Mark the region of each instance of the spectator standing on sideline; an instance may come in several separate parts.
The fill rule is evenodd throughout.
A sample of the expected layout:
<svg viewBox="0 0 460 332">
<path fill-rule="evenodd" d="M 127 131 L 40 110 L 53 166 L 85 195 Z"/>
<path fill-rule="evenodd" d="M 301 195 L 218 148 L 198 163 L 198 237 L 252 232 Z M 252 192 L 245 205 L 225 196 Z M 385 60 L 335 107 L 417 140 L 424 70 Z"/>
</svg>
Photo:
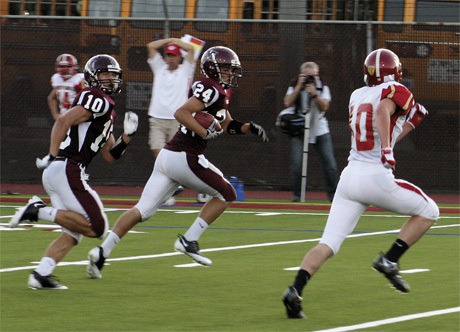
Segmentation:
<svg viewBox="0 0 460 332">
<path fill-rule="evenodd" d="M 88 255 L 89 260 L 88 273 L 95 278 L 100 278 L 104 262 L 124 235 L 138 223 L 146 220 L 153 216 L 161 204 L 182 184 L 213 197 L 204 204 L 197 218 L 184 235 L 180 235 L 174 245 L 175 249 L 188 255 L 199 264 L 210 266 L 212 261 L 201 254 L 198 244 L 198 240 L 208 226 L 216 220 L 236 198 L 235 190 L 219 169 L 206 159 L 204 155 L 207 141 L 222 135 L 225 129 L 229 134 L 244 134 L 250 132 L 258 136 L 264 141 L 268 141 L 265 131 L 259 124 L 241 122 L 232 118 L 228 109 L 234 88 L 238 87 L 238 80 L 242 75 L 241 65 L 237 54 L 227 47 L 217 46 L 206 50 L 201 59 L 201 69 L 204 76 L 194 82 L 187 101 L 176 110 L 175 117 L 180 123 L 180 129 L 161 151 L 155 163 L 153 171 L 145 186 L 139 202 L 133 208 L 122 214 L 109 234 L 100 247 L 93 248 Z M 199 112 L 204 112 L 214 116 L 213 123 L 207 128 L 201 126 L 194 116 Z M 216 128 L 217 121 L 222 124 L 220 130 Z"/>
<path fill-rule="evenodd" d="M 152 95 L 148 112 L 150 129 L 149 136 L 149 145 L 156 159 L 160 151 L 173 136 L 177 132 L 179 124 L 175 118 L 174 113 L 179 107 L 185 103 L 188 98 L 188 92 L 192 83 L 196 64 L 194 58 L 195 50 L 192 45 L 176 38 L 168 38 L 151 42 L 147 45 L 149 58 L 148 63 L 154 75 L 152 91 Z M 181 49 L 188 52 L 184 59 L 181 53 Z M 164 57 L 161 56 L 160 51 L 164 47 Z"/>
<path fill-rule="evenodd" d="M 326 112 L 329 110 L 331 98 L 329 87 L 322 82 L 319 76 L 319 66 L 313 62 L 305 62 L 300 67 L 300 73 L 297 78 L 292 80 L 284 98 L 284 107 L 294 107 L 297 114 L 305 114 L 310 111 L 310 121 L 309 138 L 308 142 L 314 146 L 319 155 L 323 170 L 326 182 L 326 189 L 329 200 L 332 201 L 334 196 L 337 184 L 337 168 L 328 121 L 325 116 Z M 291 143 L 291 174 L 293 190 L 293 197 L 292 201 L 296 202 L 300 201 L 301 193 L 304 134 L 290 137 Z"/>
<path fill-rule="evenodd" d="M 85 170 L 99 150 L 106 161 L 113 162 L 121 157 L 137 129 L 138 121 L 137 114 L 130 112 L 125 113 L 124 132 L 116 141 L 112 132 L 115 117 L 114 102 L 108 95 L 121 91 L 122 71 L 116 60 L 108 55 L 96 55 L 87 62 L 85 68 L 85 79 L 88 86 L 75 99 L 72 107 L 55 121 L 51 134 L 49 154 L 41 159 L 37 158 L 36 164 L 38 168 L 44 170 L 42 178 L 44 187 L 50 197 L 52 206 L 46 206 L 38 196 L 32 197 L 26 206 L 18 210 L 11 220 L 9 226 L 14 228 L 21 222 L 26 220 L 35 221 L 39 219 L 53 222 L 61 226 L 62 234 L 49 245 L 36 270 L 31 273 L 28 280 L 29 287 L 33 289 L 68 289 L 59 283 L 51 275 L 58 263 L 67 255 L 69 251 L 81 241 L 83 236 L 94 238 L 103 238 L 108 229 L 108 221 L 103 209 L 103 205 L 97 193 L 88 185 Z"/>
<path fill-rule="evenodd" d="M 47 98 L 50 111 L 53 118 L 55 120 L 61 115 L 63 115 L 71 106 L 76 95 L 85 87 L 84 82 L 84 74 L 78 72 L 79 68 L 77 59 L 71 54 L 60 54 L 55 61 L 55 73 L 51 78 L 51 83 L 52 89 Z"/>
<path fill-rule="evenodd" d="M 396 213 L 411 216 L 401 229 L 398 237 L 386 253 L 380 253 L 371 266 L 385 276 L 398 291 L 409 292 L 410 288 L 399 273 L 398 261 L 403 254 L 420 239 L 439 217 L 439 210 L 435 202 L 420 189 L 407 181 L 395 179 L 393 173 L 396 163 L 393 153 L 394 145 L 419 125 L 428 113 L 422 105 L 415 103 L 412 93 L 399 82 L 402 78 L 402 66 L 396 54 L 386 49 L 378 49 L 368 55 L 364 63 L 364 70 L 366 86 L 355 90 L 350 97 L 349 106 L 349 118 L 352 137 L 348 166 L 342 172 L 330 213 L 320 242 L 305 255 L 293 284 L 283 293 L 283 301 L 289 318 L 304 318 L 301 303 L 303 289 L 311 278 L 329 258 L 336 254 L 345 239 L 354 229 L 360 217 L 370 205 Z"/>
</svg>

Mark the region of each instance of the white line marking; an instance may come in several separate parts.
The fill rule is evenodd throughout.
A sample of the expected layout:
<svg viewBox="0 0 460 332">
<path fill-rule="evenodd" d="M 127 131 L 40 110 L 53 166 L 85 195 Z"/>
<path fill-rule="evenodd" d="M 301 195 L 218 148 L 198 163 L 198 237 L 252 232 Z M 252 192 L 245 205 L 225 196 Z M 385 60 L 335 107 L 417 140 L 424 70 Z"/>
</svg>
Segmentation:
<svg viewBox="0 0 460 332">
<path fill-rule="evenodd" d="M 297 271 L 301 268 L 298 266 L 296 267 L 285 268 L 282 270 L 289 271 Z"/>
<path fill-rule="evenodd" d="M 421 268 L 417 268 L 419 269 L 402 270 L 401 269 L 400 273 L 405 274 L 409 274 L 425 272 L 429 272 L 430 270 L 431 269 Z"/>
<path fill-rule="evenodd" d="M 295 240 L 287 241 L 271 242 L 265 243 L 245 245 L 227 247 L 203 249 L 202 248 L 201 252 L 213 252 L 244 249 L 265 247 L 270 246 L 275 246 L 280 245 L 304 243 L 309 242 L 318 242 L 321 238 L 317 238 L 313 239 Z M 144 259 L 168 257 L 173 256 L 180 255 L 183 253 L 177 252 L 169 252 L 160 254 L 136 256 L 115 258 L 111 258 L 107 259 L 107 262 L 120 261 L 137 260 Z M 353 234 L 346 237 L 351 238 L 369 236 L 379 235 L 384 234 L 390 234 L 398 232 L 400 230 L 387 230 L 389 231 L 384 231 L 369 233 L 357 234 Z M 0 269 L 0 273 L 4 272 L 8 272 L 31 269 L 37 266 L 30 267 L 29 265 L 25 267 L 21 267 Z M 77 261 L 75 262 L 62 262 L 58 264 L 58 266 L 77 265 L 87 264 L 87 261 Z M 433 226 L 432 229 L 435 228 L 458 227 L 460 224 L 452 224 L 454 225 Z"/>
<path fill-rule="evenodd" d="M 175 266 L 173 267 L 182 268 L 199 267 L 207 267 L 197 263 L 190 263 L 188 264 L 173 265 Z"/>
<path fill-rule="evenodd" d="M 409 274 L 425 272 L 431 271 L 429 269 L 419 268 L 419 269 L 402 270 L 399 272 L 405 274 Z M 293 267 L 285 268 L 282 270 L 289 271 L 297 271 L 301 268 L 297 266 L 298 267 Z"/>
<path fill-rule="evenodd" d="M 378 326 L 392 324 L 405 321 L 435 316 L 453 313 L 460 312 L 460 307 L 451 308 L 440 310 L 438 310 L 421 313 L 391 318 L 370 322 L 355 325 L 339 327 L 330 329 L 314 331 L 317 332 L 340 332 L 353 331 L 361 329 L 376 327 Z"/>
<path fill-rule="evenodd" d="M 29 230 L 33 228 L 38 228 L 57 232 L 61 232 L 61 228 L 59 225 L 53 224 L 43 224 L 35 223 L 31 224 L 27 223 L 21 223 L 18 227 L 14 228 L 10 228 L 7 223 L 0 223 L 0 231 L 22 231 Z M 128 233 L 139 234 L 143 234 L 147 232 L 130 230 Z"/>
<path fill-rule="evenodd" d="M 284 213 L 276 212 L 265 212 L 261 213 L 257 213 L 254 215 L 261 216 L 276 216 L 281 215 Z"/>
</svg>

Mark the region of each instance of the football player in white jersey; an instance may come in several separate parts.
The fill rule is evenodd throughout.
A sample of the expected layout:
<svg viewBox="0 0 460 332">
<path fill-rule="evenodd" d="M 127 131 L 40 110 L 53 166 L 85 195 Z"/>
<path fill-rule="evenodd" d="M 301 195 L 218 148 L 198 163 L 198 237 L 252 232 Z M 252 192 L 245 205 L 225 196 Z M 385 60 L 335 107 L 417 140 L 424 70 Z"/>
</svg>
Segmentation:
<svg viewBox="0 0 460 332">
<path fill-rule="evenodd" d="M 228 134 L 245 134 L 249 132 L 258 136 L 264 141 L 269 141 L 265 131 L 260 125 L 250 122 L 241 122 L 231 118 L 229 107 L 234 88 L 238 86 L 238 80 L 241 76 L 241 66 L 237 53 L 226 47 L 216 46 L 206 50 L 201 59 L 201 69 L 204 76 L 193 83 L 188 100 L 176 110 L 175 115 L 180 124 L 178 131 L 160 152 L 154 166 L 153 172 L 145 186 L 139 202 L 119 218 L 109 234 L 101 245 L 92 249 L 89 253 L 88 275 L 93 278 L 100 278 L 104 262 L 124 235 L 138 223 L 149 219 L 157 210 L 175 191 L 181 184 L 211 196 L 210 200 L 203 206 L 197 218 L 184 235 L 180 235 L 174 244 L 175 249 L 186 254 L 198 263 L 207 266 L 212 264 L 211 260 L 200 253 L 198 239 L 211 223 L 215 221 L 236 198 L 235 190 L 220 170 L 209 161 L 204 154 L 208 140 L 218 137 L 226 130 Z M 191 115 L 197 112 L 205 112 L 214 116 L 213 124 L 206 129 Z M 221 123 L 220 131 L 215 125 L 216 120 Z"/>
<path fill-rule="evenodd" d="M 113 162 L 120 158 L 137 129 L 138 123 L 137 114 L 130 112 L 125 112 L 124 133 L 115 141 L 113 130 L 115 113 L 114 108 L 115 104 L 109 95 L 120 92 L 122 80 L 122 71 L 118 63 L 113 57 L 104 54 L 91 57 L 85 67 L 85 79 L 88 86 L 76 97 L 71 108 L 55 121 L 51 134 L 49 154 L 41 159 L 37 158 L 36 164 L 38 168 L 44 170 L 42 175 L 43 185 L 50 198 L 52 206 L 46 206 L 37 195 L 30 199 L 27 205 L 19 209 L 10 222 L 10 227 L 15 227 L 22 221 L 31 221 L 44 220 L 53 222 L 61 226 L 62 234 L 49 245 L 37 268 L 30 274 L 28 284 L 31 289 L 68 289 L 59 283 L 51 275 L 58 263 L 63 260 L 70 250 L 80 242 L 83 236 L 94 238 L 102 238 L 108 230 L 108 220 L 103 210 L 103 205 L 97 193 L 88 185 L 85 170 L 99 151 L 107 162 Z"/>
<path fill-rule="evenodd" d="M 84 81 L 84 74 L 78 72 L 78 63 L 76 58 L 71 54 L 60 54 L 55 61 L 55 73 L 51 78 L 51 85 L 52 89 L 48 96 L 48 105 L 54 120 L 55 120 L 61 115 L 65 113 L 71 106 L 74 99 L 85 86 Z"/>
<path fill-rule="evenodd" d="M 349 124 L 351 131 L 351 148 L 347 166 L 342 172 L 323 235 L 319 243 L 304 256 L 293 284 L 285 291 L 282 298 L 289 318 L 304 318 L 301 303 L 303 289 L 311 278 L 329 258 L 336 254 L 346 237 L 351 234 L 362 214 L 371 205 L 396 213 L 411 216 L 401 229 L 397 239 L 386 253 L 380 253 L 371 266 L 385 276 L 398 291 L 409 292 L 410 288 L 400 275 L 398 262 L 401 256 L 425 234 L 439 217 L 439 210 L 435 202 L 420 189 L 407 181 L 395 179 L 393 174 L 396 164 L 393 148 L 396 143 L 419 125 L 428 113 L 423 106 L 415 102 L 411 92 L 399 82 L 402 77 L 402 67 L 397 55 L 386 49 L 379 49 L 370 53 L 364 61 L 365 86 L 354 91 L 349 100 Z"/>
</svg>

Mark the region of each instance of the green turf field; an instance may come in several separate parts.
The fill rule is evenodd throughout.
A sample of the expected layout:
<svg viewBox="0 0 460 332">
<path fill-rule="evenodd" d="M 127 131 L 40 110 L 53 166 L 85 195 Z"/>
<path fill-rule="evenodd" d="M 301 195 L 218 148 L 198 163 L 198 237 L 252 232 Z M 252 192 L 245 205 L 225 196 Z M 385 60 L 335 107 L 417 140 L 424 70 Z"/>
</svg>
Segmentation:
<svg viewBox="0 0 460 332">
<path fill-rule="evenodd" d="M 21 203 L 2 202 L 0 217 L 1 264 L 0 269 L 1 290 L 0 331 L 321 331 L 460 331 L 460 247 L 458 206 L 443 206 L 454 213 L 444 213 L 433 228 L 400 260 L 401 270 L 411 272 L 403 275 L 413 290 L 408 294 L 401 294 L 390 288 L 384 277 L 371 269 L 371 263 L 380 251 L 386 251 L 397 236 L 385 232 L 398 230 L 407 218 L 391 214 L 372 212 L 362 217 L 351 238 L 346 240 L 339 254 L 323 267 L 305 289 L 303 305 L 307 318 L 302 320 L 287 320 L 280 296 L 296 275 L 294 270 L 307 250 L 315 245 L 322 232 L 327 216 L 327 210 L 293 210 L 288 203 L 285 209 L 253 208 L 231 208 L 206 231 L 199 242 L 203 253 L 214 261 L 211 267 L 195 266 L 190 258 L 173 250 L 173 245 L 178 233 L 184 233 L 197 215 L 198 207 L 189 206 L 164 208 L 125 237 L 112 254 L 100 280 L 91 280 L 86 277 L 86 256 L 88 251 L 101 241 L 85 238 L 53 272 L 69 290 L 59 291 L 34 291 L 27 288 L 27 277 L 42 256 L 46 246 L 59 235 L 48 227 L 21 227 L 15 230 L 4 229 L 10 217 Z M 122 211 L 107 211 L 112 226 Z M 118 208 L 107 199 L 103 198 L 107 208 Z M 52 226 L 44 221 L 38 225 Z"/>
</svg>

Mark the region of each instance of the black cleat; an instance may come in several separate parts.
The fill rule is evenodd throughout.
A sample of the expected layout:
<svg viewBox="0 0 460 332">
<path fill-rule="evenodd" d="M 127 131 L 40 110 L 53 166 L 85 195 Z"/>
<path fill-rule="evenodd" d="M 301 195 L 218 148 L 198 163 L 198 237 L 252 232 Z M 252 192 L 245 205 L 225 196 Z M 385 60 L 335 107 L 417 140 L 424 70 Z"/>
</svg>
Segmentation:
<svg viewBox="0 0 460 332">
<path fill-rule="evenodd" d="M 183 186 L 179 186 L 173 194 L 172 196 L 176 196 L 180 194 L 185 190 Z"/>
<path fill-rule="evenodd" d="M 94 279 L 98 279 L 102 278 L 102 276 L 101 271 L 104 265 L 104 263 L 106 259 L 103 254 L 103 250 L 102 247 L 98 246 L 90 250 L 88 254 L 88 258 L 89 262 L 87 267 L 87 271 L 88 277 Z"/>
<path fill-rule="evenodd" d="M 399 267 L 397 263 L 389 261 L 384 255 L 385 254 L 381 253 L 372 264 L 373 269 L 381 273 L 389 280 L 396 290 L 400 291 L 407 294 L 410 290 L 410 286 L 407 284 L 399 273 Z"/>
<path fill-rule="evenodd" d="M 25 221 L 38 221 L 38 215 L 39 209 L 46 206 L 42 200 L 38 196 L 34 196 L 29 200 L 27 205 L 19 209 L 11 219 L 9 223 L 9 228 L 15 228 L 20 222 Z"/>
<path fill-rule="evenodd" d="M 209 266 L 212 265 L 212 261 L 206 257 L 201 254 L 200 251 L 199 246 L 197 241 L 188 241 L 184 236 L 180 235 L 179 235 L 177 240 L 175 241 L 174 246 L 175 250 L 179 251 L 187 255 L 193 259 L 196 262 L 200 264 L 205 266 Z"/>
<path fill-rule="evenodd" d="M 304 318 L 305 316 L 302 310 L 302 308 L 301 303 L 303 299 L 299 295 L 297 291 L 293 286 L 289 286 L 287 290 L 284 293 L 282 298 L 283 302 L 284 306 L 285 305 L 288 318 Z"/>
<path fill-rule="evenodd" d="M 41 276 L 38 272 L 34 271 L 29 275 L 28 284 L 29 288 L 35 290 L 43 289 L 46 290 L 64 290 L 68 289 L 68 287 L 60 284 L 55 280 L 53 276 L 49 275 L 50 276 Z"/>
</svg>

